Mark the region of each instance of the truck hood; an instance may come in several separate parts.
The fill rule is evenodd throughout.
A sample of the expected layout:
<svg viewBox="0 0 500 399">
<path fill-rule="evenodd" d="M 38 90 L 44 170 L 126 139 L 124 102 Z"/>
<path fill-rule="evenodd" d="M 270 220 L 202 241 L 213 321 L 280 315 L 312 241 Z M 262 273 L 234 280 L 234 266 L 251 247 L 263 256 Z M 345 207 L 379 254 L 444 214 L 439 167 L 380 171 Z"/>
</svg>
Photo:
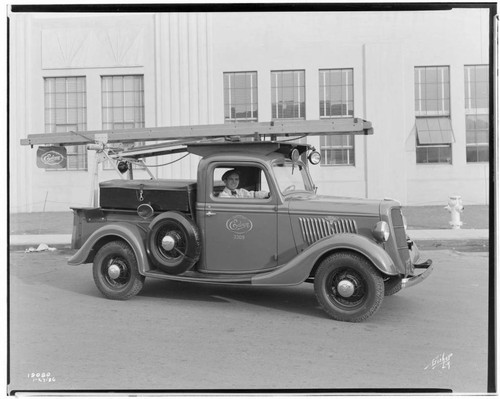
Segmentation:
<svg viewBox="0 0 500 399">
<path fill-rule="evenodd" d="M 379 200 L 355 198 L 304 194 L 306 195 L 293 195 L 286 199 L 289 205 L 289 212 L 292 214 L 323 214 L 334 213 L 335 215 L 364 216 L 379 216 L 387 208 L 401 205 L 395 200 Z"/>
</svg>

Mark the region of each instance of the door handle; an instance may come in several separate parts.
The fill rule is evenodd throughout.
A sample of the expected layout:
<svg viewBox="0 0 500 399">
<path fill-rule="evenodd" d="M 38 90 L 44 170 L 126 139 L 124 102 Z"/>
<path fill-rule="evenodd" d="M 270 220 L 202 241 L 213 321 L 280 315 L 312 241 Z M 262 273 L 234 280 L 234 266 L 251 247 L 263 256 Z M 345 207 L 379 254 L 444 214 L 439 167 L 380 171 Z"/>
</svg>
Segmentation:
<svg viewBox="0 0 500 399">
<path fill-rule="evenodd" d="M 206 213 L 207 216 L 212 216 L 216 215 L 216 213 L 211 211 L 209 211 L 207 212 Z"/>
</svg>

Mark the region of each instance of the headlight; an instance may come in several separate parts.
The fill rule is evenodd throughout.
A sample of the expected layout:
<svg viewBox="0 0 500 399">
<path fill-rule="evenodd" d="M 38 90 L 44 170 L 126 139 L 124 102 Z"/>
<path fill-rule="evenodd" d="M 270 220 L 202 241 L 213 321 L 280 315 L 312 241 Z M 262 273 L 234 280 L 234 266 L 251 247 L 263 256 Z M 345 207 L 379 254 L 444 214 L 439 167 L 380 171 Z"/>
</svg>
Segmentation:
<svg viewBox="0 0 500 399">
<path fill-rule="evenodd" d="M 386 221 L 379 221 L 374 228 L 372 233 L 376 240 L 380 242 L 384 242 L 388 241 L 390 235 L 390 231 L 389 226 Z"/>
</svg>

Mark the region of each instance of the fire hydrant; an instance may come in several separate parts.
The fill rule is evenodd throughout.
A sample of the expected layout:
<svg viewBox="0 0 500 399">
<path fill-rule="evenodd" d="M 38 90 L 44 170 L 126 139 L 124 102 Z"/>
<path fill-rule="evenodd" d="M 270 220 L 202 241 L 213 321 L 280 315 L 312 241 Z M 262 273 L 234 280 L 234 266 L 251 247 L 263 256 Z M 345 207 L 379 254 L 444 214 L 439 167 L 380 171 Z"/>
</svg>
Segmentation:
<svg viewBox="0 0 500 399">
<path fill-rule="evenodd" d="M 460 229 L 461 225 L 463 224 L 460 219 L 460 213 L 462 213 L 464 209 L 462 202 L 461 196 L 450 196 L 449 198 L 448 205 L 444 208 L 449 211 L 451 215 L 451 219 L 449 223 L 453 229 Z"/>
</svg>

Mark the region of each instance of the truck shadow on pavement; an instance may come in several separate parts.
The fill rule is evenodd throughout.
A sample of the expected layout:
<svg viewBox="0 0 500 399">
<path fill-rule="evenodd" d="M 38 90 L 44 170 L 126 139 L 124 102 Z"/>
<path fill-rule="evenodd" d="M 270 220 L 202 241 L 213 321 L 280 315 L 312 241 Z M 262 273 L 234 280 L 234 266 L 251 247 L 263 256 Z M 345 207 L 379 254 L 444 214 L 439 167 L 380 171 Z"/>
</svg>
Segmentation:
<svg viewBox="0 0 500 399">
<path fill-rule="evenodd" d="M 169 301 L 178 301 L 212 303 L 216 307 L 228 304 L 245 310 L 259 308 L 289 313 L 302 316 L 306 316 L 333 321 L 322 309 L 318 303 L 314 291 L 313 284 L 305 283 L 296 286 L 280 287 L 231 286 L 178 282 L 176 281 L 146 280 L 143 290 L 139 293 L 137 297 L 165 300 L 167 306 Z M 360 324 L 391 324 L 411 321 L 413 312 L 418 312 L 420 304 L 400 293 L 393 296 L 385 297 L 382 305 L 374 316 Z"/>
<path fill-rule="evenodd" d="M 309 283 L 304 283 L 297 286 L 287 287 L 232 286 L 209 284 L 189 283 L 174 281 L 166 281 L 146 279 L 144 287 L 138 296 L 145 298 L 153 298 L 178 301 L 183 301 L 228 304 L 245 307 L 259 307 L 278 310 L 303 315 L 328 318 L 319 305 L 314 294 L 313 285 Z"/>
<path fill-rule="evenodd" d="M 167 306 L 169 301 L 201 302 L 217 304 L 232 304 L 246 308 L 255 307 L 274 309 L 299 314 L 312 316 L 327 317 L 317 303 L 312 284 L 306 283 L 297 286 L 285 287 L 234 286 L 173 281 L 146 278 L 143 288 L 136 297 L 131 298 L 124 302 L 139 300 L 163 300 Z M 46 252 L 34 253 L 12 252 L 10 260 L 10 275 L 12 279 L 12 294 L 19 292 L 21 296 L 26 287 L 37 286 L 53 289 L 60 290 L 73 295 L 79 295 L 104 301 L 112 301 L 103 296 L 94 284 L 91 265 L 68 266 L 63 258 L 68 258 L 70 254 L 60 251 L 53 253 Z M 18 285 L 17 278 L 25 288 Z"/>
<path fill-rule="evenodd" d="M 201 302 L 210 306 L 215 310 L 229 306 L 236 311 L 261 310 L 259 311 L 274 310 L 300 316 L 308 316 L 320 319 L 331 320 L 317 302 L 312 283 L 304 283 L 296 286 L 280 287 L 270 287 L 222 285 L 160 280 L 146 278 L 142 292 L 127 301 L 155 302 L 162 301 L 167 307 L 170 302 L 175 306 L 182 306 L 183 302 L 187 304 Z M 72 296 L 81 296 L 104 302 L 112 301 L 104 297 L 94 285 L 91 265 L 69 266 L 65 262 L 61 262 L 61 255 L 67 257 L 66 253 L 51 253 L 29 254 L 18 252 L 11 254 L 9 271 L 11 278 L 11 295 L 25 295 L 26 290 L 53 298 Z M 381 308 L 366 323 L 372 321 L 378 323 L 403 322 L 419 309 L 419 302 L 414 300 L 414 294 L 409 296 L 402 294 L 384 298 Z M 65 294 L 54 293 L 54 289 L 64 291 Z"/>
</svg>

